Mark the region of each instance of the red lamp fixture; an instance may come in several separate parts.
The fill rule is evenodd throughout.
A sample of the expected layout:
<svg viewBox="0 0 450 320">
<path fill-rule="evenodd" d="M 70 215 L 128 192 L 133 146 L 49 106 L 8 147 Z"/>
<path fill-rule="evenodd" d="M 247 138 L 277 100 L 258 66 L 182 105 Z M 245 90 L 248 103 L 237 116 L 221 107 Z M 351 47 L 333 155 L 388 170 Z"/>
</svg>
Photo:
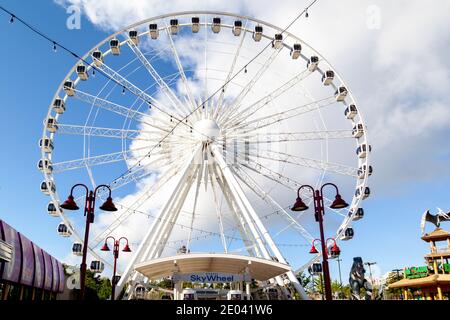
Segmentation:
<svg viewBox="0 0 450 320">
<path fill-rule="evenodd" d="M 337 246 L 336 241 L 331 249 L 331 253 L 334 255 L 339 256 L 341 251 L 339 247 Z"/>
<path fill-rule="evenodd" d="M 311 254 L 317 254 L 319 253 L 314 244 L 313 242 L 313 244 L 310 251 L 308 252 Z"/>
<path fill-rule="evenodd" d="M 108 197 L 107 199 L 102 206 L 99 207 L 100 209 L 104 211 L 113 212 L 118 211 L 118 210 L 115 206 L 111 197 Z"/>
<path fill-rule="evenodd" d="M 297 197 L 296 201 L 292 208 L 290 209 L 293 211 L 304 211 L 308 209 L 309 208 L 303 201 L 300 197 Z"/>
<path fill-rule="evenodd" d="M 101 251 L 110 251 L 110 250 L 106 242 L 105 242 L 101 249 Z"/>
<path fill-rule="evenodd" d="M 340 194 L 338 194 L 340 193 L 336 194 L 335 199 L 331 205 L 330 208 L 335 209 L 340 209 L 348 207 L 348 204 L 342 198 Z"/>
<path fill-rule="evenodd" d="M 128 242 L 123 249 L 122 251 L 125 252 L 131 252 L 131 250 L 128 244 Z"/>
<path fill-rule="evenodd" d="M 73 195 L 69 195 L 69 196 L 65 202 L 61 205 L 61 208 L 68 210 L 75 211 L 75 210 L 79 210 L 79 208 L 74 199 Z"/>
</svg>

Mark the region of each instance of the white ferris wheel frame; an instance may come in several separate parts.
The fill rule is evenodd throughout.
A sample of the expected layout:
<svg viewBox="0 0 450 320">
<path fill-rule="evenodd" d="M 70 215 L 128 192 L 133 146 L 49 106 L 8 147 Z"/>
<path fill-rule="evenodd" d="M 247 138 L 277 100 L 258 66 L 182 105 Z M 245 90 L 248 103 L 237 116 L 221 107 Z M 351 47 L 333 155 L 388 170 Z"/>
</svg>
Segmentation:
<svg viewBox="0 0 450 320">
<path fill-rule="evenodd" d="M 339 81 L 340 85 L 344 86 L 348 92 L 347 98 L 342 102 L 347 108 L 351 105 L 355 105 L 357 109 L 357 113 L 355 118 L 348 120 L 355 126 L 362 123 L 364 130 L 364 134 L 360 137 L 356 139 L 356 147 L 363 145 L 370 146 L 363 115 L 350 89 L 345 83 L 343 79 L 327 60 L 317 51 L 302 40 L 289 32 L 264 21 L 247 16 L 224 12 L 216 11 L 185 11 L 162 15 L 144 20 L 129 26 L 113 34 L 100 42 L 96 45 L 87 53 L 82 58 L 84 62 L 91 56 L 94 51 L 108 43 L 108 41 L 126 33 L 150 22 L 173 18 L 189 16 L 222 16 L 245 20 L 247 23 L 242 25 L 242 32 L 253 34 L 253 30 L 247 28 L 248 21 L 249 22 L 269 28 L 273 31 L 286 35 L 286 38 L 292 39 L 296 43 L 300 43 L 303 49 L 307 48 L 310 52 L 319 57 L 321 63 L 324 62 L 335 74 L 335 78 Z M 246 202 L 246 198 L 238 182 L 233 180 L 233 173 L 230 173 L 225 161 L 219 157 L 218 163 L 221 164 L 228 181 L 233 190 L 229 190 L 236 198 L 240 198 L 240 206 L 247 208 L 247 213 L 251 215 L 257 222 L 257 229 L 265 235 L 269 235 L 267 231 L 250 204 Z M 51 200 L 55 205 L 62 221 L 69 229 L 72 233 L 72 237 L 77 241 L 83 243 L 83 239 L 74 227 L 62 209 L 56 204 L 60 203 L 57 191 L 49 190 Z M 363 193 L 358 196 L 354 195 L 349 210 L 350 214 L 346 216 L 339 229 L 336 235 L 336 240 L 340 237 L 348 226 L 349 227 L 363 199 Z M 364 190 L 368 184 L 370 157 L 370 152 L 367 153 L 366 157 L 362 158 L 358 157 L 358 168 L 366 167 L 363 177 L 356 175 L 356 190 L 360 189 Z M 64 93 L 64 83 L 67 79 L 71 79 L 72 75 L 76 73 L 78 62 L 71 69 L 59 86 L 54 96 L 53 101 L 61 96 L 60 93 L 64 94 L 63 102 L 67 101 L 68 95 Z M 284 260 L 284 259 L 270 236 L 264 240 L 268 241 L 270 248 L 272 252 L 278 252 L 277 258 Z M 186 77 L 177 54 L 174 54 L 180 72 L 177 73 L 186 85 Z M 300 272 L 304 270 L 314 262 L 320 260 L 321 254 L 319 254 L 295 271 Z M 140 58 L 139 49 L 133 50 L 133 44 L 130 45 L 130 38 L 120 42 L 120 46 L 127 45 L 136 53 L 135 60 Z M 120 280 L 119 287 L 122 287 L 129 277 L 132 267 L 132 262 L 125 272 L 125 276 Z M 83 130 L 85 139 L 87 130 L 97 130 L 100 128 L 89 128 L 85 126 L 66 128 L 66 130 Z M 134 93 L 139 96 L 146 92 L 147 89 L 141 91 L 137 88 L 129 87 L 130 83 L 125 82 L 125 86 Z M 44 128 L 42 138 L 48 138 L 54 140 L 55 133 L 49 132 L 44 123 Z M 50 105 L 46 119 L 53 118 L 58 119 L 60 115 L 55 113 L 51 105 Z M 46 184 L 52 182 L 54 184 L 53 173 L 43 172 Z M 104 90 L 102 89 L 97 96 L 84 95 L 85 101 L 101 101 L 98 95 Z M 111 265 L 96 253 L 90 245 L 89 251 L 92 256 L 109 265 Z M 212 26 L 212 22 L 207 20 L 201 20 L 199 24 L 200 28 L 207 28 Z M 52 154 L 48 154 L 42 148 L 41 153 L 41 158 L 51 160 Z M 158 25 L 159 32 L 167 31 L 171 40 L 169 29 L 171 27 L 167 25 L 161 27 Z M 288 275 L 294 285 L 299 283 L 293 273 Z M 233 29 L 233 25 L 226 24 L 222 22 L 220 25 L 223 28 Z M 118 108 L 116 112 L 123 112 L 126 110 L 120 110 L 118 105 L 110 104 L 108 108 Z M 115 74 L 113 69 L 109 74 L 107 69 L 99 68 L 114 78 Z M 191 27 L 192 23 L 180 23 L 178 27 Z M 267 40 L 271 41 L 274 39 L 263 32 L 262 37 Z M 139 115 L 139 108 L 133 111 L 134 104 L 128 111 Z M 103 51 L 104 58 L 111 54 L 111 49 Z M 292 50 L 291 46 L 283 40 L 283 47 Z M 316 71 L 323 75 L 325 71 L 321 69 L 320 63 Z M 197 107 L 197 103 L 190 98 L 191 107 Z M 122 131 L 113 132 L 110 130 L 108 134 L 123 134 L 123 128 Z M 139 38 L 149 34 L 148 30 L 138 35 Z M 334 81 L 329 86 L 335 90 L 338 89 Z M 221 153 L 212 146 L 212 150 L 216 156 Z M 94 61 L 87 66 L 87 70 L 93 69 Z M 142 241 L 139 251 L 143 250 L 145 241 Z M 81 80 L 77 77 L 73 81 L 75 85 Z M 304 291 L 300 288 L 296 289 L 303 295 Z M 137 253 L 132 261 L 135 262 L 139 254 Z M 132 130 L 127 130 L 127 134 L 133 134 Z M 90 166 L 86 164 L 86 167 L 90 173 Z M 346 168 L 338 168 L 335 170 L 346 170 Z M 308 60 L 302 53 L 301 58 Z M 131 122 L 134 118 L 124 120 Z M 91 182 L 95 182 L 91 174 Z M 149 95 L 144 98 L 153 98 Z M 152 85 L 158 85 L 157 80 L 156 82 Z M 214 112 L 219 112 L 220 107 Z M 124 150 L 117 152 L 122 154 Z M 114 158 L 114 154 L 109 155 Z M 134 49 L 139 48 L 135 45 Z M 156 99 L 153 103 L 157 104 Z M 184 179 L 180 179 L 180 184 L 183 180 Z M 264 244 L 259 246 L 263 248 Z M 141 261 L 146 258 L 140 258 Z M 323 173 L 327 170 L 324 168 Z M 175 101 L 174 105 L 178 105 Z"/>
</svg>

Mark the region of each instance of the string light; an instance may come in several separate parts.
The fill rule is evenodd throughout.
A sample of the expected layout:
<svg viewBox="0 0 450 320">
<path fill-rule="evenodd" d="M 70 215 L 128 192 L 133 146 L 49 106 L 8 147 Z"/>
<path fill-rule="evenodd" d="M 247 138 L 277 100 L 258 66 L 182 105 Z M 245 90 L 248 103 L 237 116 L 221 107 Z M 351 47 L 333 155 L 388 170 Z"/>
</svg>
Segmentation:
<svg viewBox="0 0 450 320">
<path fill-rule="evenodd" d="M 56 52 L 57 52 L 57 46 L 56 42 L 53 42 L 53 51 Z"/>
<path fill-rule="evenodd" d="M 15 20 L 15 16 L 13 15 L 11 15 L 10 22 L 11 24 L 14 23 Z"/>
<path fill-rule="evenodd" d="M 306 9 L 305 16 L 307 19 L 309 16 L 309 14 L 307 10 Z"/>
<path fill-rule="evenodd" d="M 122 95 L 125 95 L 126 91 L 125 87 L 123 87 L 122 90 Z"/>
</svg>

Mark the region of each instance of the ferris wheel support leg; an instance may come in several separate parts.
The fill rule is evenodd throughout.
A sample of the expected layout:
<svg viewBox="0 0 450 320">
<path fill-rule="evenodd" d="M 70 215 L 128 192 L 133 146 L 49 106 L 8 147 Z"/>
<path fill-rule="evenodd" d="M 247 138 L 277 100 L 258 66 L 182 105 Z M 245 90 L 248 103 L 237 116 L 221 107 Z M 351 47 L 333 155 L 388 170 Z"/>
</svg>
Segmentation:
<svg viewBox="0 0 450 320">
<path fill-rule="evenodd" d="M 173 200 L 179 195 L 179 191 L 186 181 L 192 169 L 192 166 L 201 148 L 199 147 L 196 152 L 194 152 L 192 157 L 183 170 L 179 181 L 175 187 L 171 195 L 166 202 L 152 225 L 147 232 L 134 256 L 128 264 L 116 288 L 116 299 L 133 273 L 133 267 L 137 262 L 141 262 L 145 260 L 153 242 L 154 242 L 155 236 L 161 228 L 161 222 L 166 220 L 166 216 L 169 212 L 173 205 Z M 132 278 L 136 281 L 137 273 L 135 272 Z"/>
<path fill-rule="evenodd" d="M 213 146 L 214 156 L 222 171 L 226 180 L 232 189 L 235 198 L 241 200 L 243 205 L 242 211 L 246 211 L 250 216 L 248 220 L 253 229 L 257 229 L 262 235 L 265 241 L 280 263 L 288 264 L 287 262 L 275 244 L 269 233 L 248 200 L 244 192 L 238 183 L 234 174 L 223 158 L 217 146 Z M 308 299 L 306 293 L 292 271 L 291 271 L 286 274 L 300 295 L 302 299 Z M 257 240 L 264 249 L 263 251 L 265 259 L 271 259 L 267 249 L 266 248 L 258 236 Z M 277 279 L 277 283 L 284 287 L 284 283 L 279 276 Z"/>
</svg>

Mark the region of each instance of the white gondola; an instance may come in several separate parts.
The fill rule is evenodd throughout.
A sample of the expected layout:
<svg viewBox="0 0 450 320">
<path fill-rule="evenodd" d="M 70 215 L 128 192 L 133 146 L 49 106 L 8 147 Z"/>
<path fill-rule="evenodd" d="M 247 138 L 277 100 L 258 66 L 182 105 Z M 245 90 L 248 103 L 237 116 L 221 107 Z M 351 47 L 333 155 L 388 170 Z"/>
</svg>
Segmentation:
<svg viewBox="0 0 450 320">
<path fill-rule="evenodd" d="M 70 80 L 66 80 L 64 83 L 63 87 L 65 92 L 68 96 L 74 96 L 75 94 L 75 86 L 74 82 Z"/>
<path fill-rule="evenodd" d="M 103 63 L 103 53 L 99 50 L 95 50 L 92 54 L 92 56 L 94 63 L 96 67 L 102 67 Z"/>
<path fill-rule="evenodd" d="M 90 270 L 94 273 L 102 273 L 104 271 L 104 267 L 105 267 L 103 262 L 99 261 L 92 261 L 90 265 Z"/>
<path fill-rule="evenodd" d="M 198 17 L 192 17 L 191 21 L 192 23 L 192 32 L 194 33 L 198 33 L 200 29 L 200 18 Z"/>
<path fill-rule="evenodd" d="M 238 20 L 236 20 L 235 22 L 234 20 L 233 34 L 236 36 L 240 36 L 242 29 L 242 21 Z"/>
<path fill-rule="evenodd" d="M 153 23 L 149 25 L 149 34 L 151 38 L 151 39 L 156 40 L 159 36 L 158 24 Z"/>
<path fill-rule="evenodd" d="M 367 165 L 364 165 L 358 169 L 358 178 L 363 179 L 365 176 L 367 169 Z M 371 166 L 369 166 L 368 169 L 368 176 L 371 176 L 373 171 L 373 167 Z"/>
<path fill-rule="evenodd" d="M 184 254 L 189 253 L 186 247 L 187 246 L 182 245 L 184 246 L 180 247 L 177 251 L 177 254 Z"/>
<path fill-rule="evenodd" d="M 255 30 L 253 34 L 253 39 L 258 42 L 262 39 L 263 27 L 261 26 L 255 26 Z"/>
<path fill-rule="evenodd" d="M 57 208 L 53 202 L 49 202 L 47 207 L 47 211 L 50 216 L 55 217 L 59 217 L 59 210 L 58 212 Z"/>
<path fill-rule="evenodd" d="M 80 80 L 84 81 L 88 80 L 89 76 L 87 71 L 87 67 L 85 65 L 81 64 L 77 66 L 76 71 Z"/>
<path fill-rule="evenodd" d="M 182 300 L 198 300 L 198 296 L 195 290 L 190 288 L 187 288 L 182 291 Z"/>
<path fill-rule="evenodd" d="M 54 146 L 52 140 L 48 138 L 42 138 L 44 139 L 40 139 L 39 144 L 40 148 L 45 152 L 47 153 L 51 153 L 54 149 Z"/>
<path fill-rule="evenodd" d="M 145 299 L 145 295 L 146 291 L 145 287 L 141 285 L 137 285 L 134 291 L 135 295 L 135 299 L 137 300 L 141 300 Z"/>
<path fill-rule="evenodd" d="M 353 228 L 349 227 L 347 227 L 344 232 L 341 236 L 341 240 L 348 241 L 346 240 L 350 240 L 352 239 L 354 235 L 354 231 Z"/>
<path fill-rule="evenodd" d="M 41 192 L 47 195 L 50 195 L 50 192 L 54 193 L 56 192 L 56 188 L 54 183 L 51 181 L 48 182 L 48 183 L 45 181 L 43 181 L 40 186 L 40 188 Z"/>
<path fill-rule="evenodd" d="M 368 198 L 370 195 L 370 188 L 368 187 L 362 188 L 364 187 L 359 187 L 355 192 L 355 196 L 358 197 L 362 196 L 362 198 L 363 200 Z"/>
<path fill-rule="evenodd" d="M 242 291 L 240 290 L 229 290 L 227 293 L 227 300 L 232 300 L 237 301 L 244 300 L 244 295 Z"/>
<path fill-rule="evenodd" d="M 219 17 L 214 17 L 213 20 L 211 28 L 212 28 L 213 33 L 219 33 L 221 28 L 221 18 Z"/>
<path fill-rule="evenodd" d="M 361 220 L 364 216 L 364 209 L 362 208 L 358 208 L 358 209 L 353 218 L 354 222 L 355 221 Z"/>
<path fill-rule="evenodd" d="M 82 256 L 83 254 L 83 247 L 82 243 L 78 242 L 75 242 L 72 247 L 72 253 L 77 256 Z"/>
<path fill-rule="evenodd" d="M 323 269 L 322 271 L 322 264 L 318 262 L 314 262 L 316 263 L 313 263 L 309 270 L 310 272 L 311 273 L 315 275 L 322 273 Z"/>
<path fill-rule="evenodd" d="M 358 124 L 354 126 L 352 130 L 352 136 L 355 138 L 359 138 L 364 135 L 364 129 L 363 124 Z"/>
<path fill-rule="evenodd" d="M 272 42 L 272 47 L 276 49 L 281 49 L 283 46 L 283 38 L 282 34 L 275 34 L 274 38 Z"/>
<path fill-rule="evenodd" d="M 110 47 L 112 54 L 116 56 L 120 55 L 121 52 L 120 47 L 120 43 L 118 39 L 115 38 L 110 40 Z"/>
<path fill-rule="evenodd" d="M 63 99 L 57 98 L 56 98 L 53 102 L 52 106 L 55 112 L 59 114 L 63 114 L 64 113 L 66 109 L 65 108 L 65 104 Z"/>
<path fill-rule="evenodd" d="M 336 252 L 335 253 L 332 249 L 333 246 L 331 245 L 327 247 L 328 258 L 330 259 L 334 259 L 339 258 L 340 254 L 341 253 Z"/>
<path fill-rule="evenodd" d="M 354 117 L 358 114 L 356 106 L 353 104 L 350 105 L 350 106 L 346 108 L 345 113 L 345 117 L 348 119 L 354 119 Z"/>
<path fill-rule="evenodd" d="M 52 173 L 53 169 L 53 167 L 51 161 L 48 159 L 40 159 L 38 163 L 38 169 L 42 172 L 49 174 Z"/>
<path fill-rule="evenodd" d="M 292 59 L 298 59 L 300 57 L 301 53 L 302 47 L 300 43 L 295 43 L 297 44 L 294 44 L 292 49 L 291 51 L 291 55 Z"/>
<path fill-rule="evenodd" d="M 334 79 L 334 75 L 335 77 L 334 71 L 330 70 L 326 70 L 328 71 L 325 71 L 322 77 L 322 81 L 323 85 L 327 86 L 331 84 Z"/>
<path fill-rule="evenodd" d="M 335 97 L 337 102 L 341 102 L 344 101 L 347 96 L 348 92 L 346 88 L 342 86 L 338 88 L 335 93 Z"/>
<path fill-rule="evenodd" d="M 48 117 L 45 121 L 44 123 L 47 130 L 48 131 L 52 133 L 55 133 L 58 129 L 58 125 L 56 119 L 52 117 Z"/>
<path fill-rule="evenodd" d="M 60 223 L 57 230 L 59 235 L 66 238 L 71 236 L 72 234 L 72 233 L 68 227 L 64 223 Z"/>
<path fill-rule="evenodd" d="M 356 152 L 359 158 L 364 158 L 366 157 L 368 152 L 371 152 L 372 148 L 371 149 L 371 145 L 363 144 L 357 148 Z"/>
<path fill-rule="evenodd" d="M 319 63 L 319 58 L 316 56 L 311 56 L 308 61 L 307 63 L 307 67 L 310 72 L 314 72 L 317 68 Z"/>
<path fill-rule="evenodd" d="M 175 35 L 176 34 L 178 33 L 179 26 L 178 19 L 171 19 L 170 22 L 170 30 L 171 34 Z"/>
<path fill-rule="evenodd" d="M 136 30 L 130 30 L 128 34 L 130 39 L 133 43 L 135 46 L 139 45 L 139 40 L 138 31 Z"/>
</svg>

